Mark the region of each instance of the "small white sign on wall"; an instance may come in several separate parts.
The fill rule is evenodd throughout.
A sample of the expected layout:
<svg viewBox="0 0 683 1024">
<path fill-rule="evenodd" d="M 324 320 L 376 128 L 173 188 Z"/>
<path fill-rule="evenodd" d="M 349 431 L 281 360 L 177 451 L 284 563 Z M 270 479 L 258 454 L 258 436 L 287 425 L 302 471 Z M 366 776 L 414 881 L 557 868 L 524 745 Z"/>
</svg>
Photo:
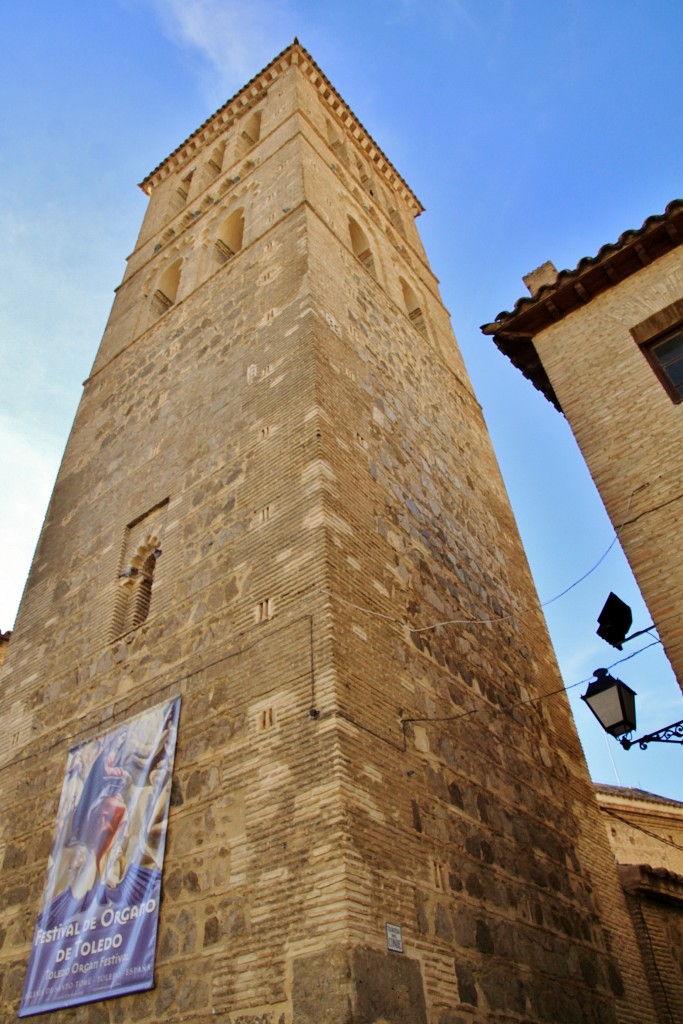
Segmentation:
<svg viewBox="0 0 683 1024">
<path fill-rule="evenodd" d="M 403 953 L 404 950 L 402 936 L 402 930 L 400 926 L 392 924 L 386 923 L 385 928 L 386 928 L 387 946 L 387 950 Z"/>
</svg>

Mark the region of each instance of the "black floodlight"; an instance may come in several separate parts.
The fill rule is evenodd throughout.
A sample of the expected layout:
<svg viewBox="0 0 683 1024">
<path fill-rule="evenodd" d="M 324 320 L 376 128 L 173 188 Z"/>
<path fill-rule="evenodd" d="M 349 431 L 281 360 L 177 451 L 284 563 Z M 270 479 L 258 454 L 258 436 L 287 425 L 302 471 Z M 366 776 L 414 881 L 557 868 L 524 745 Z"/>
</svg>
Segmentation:
<svg viewBox="0 0 683 1024">
<path fill-rule="evenodd" d="M 586 692 L 582 697 L 598 720 L 605 731 L 617 738 L 634 730 L 636 725 L 635 702 L 635 692 L 623 682 L 610 676 L 606 668 L 599 668 L 594 671 L 595 679 L 590 683 Z"/>
<path fill-rule="evenodd" d="M 618 650 L 622 650 L 622 646 L 632 625 L 632 615 L 631 608 L 611 591 L 598 618 L 598 624 L 597 635 Z"/>
</svg>

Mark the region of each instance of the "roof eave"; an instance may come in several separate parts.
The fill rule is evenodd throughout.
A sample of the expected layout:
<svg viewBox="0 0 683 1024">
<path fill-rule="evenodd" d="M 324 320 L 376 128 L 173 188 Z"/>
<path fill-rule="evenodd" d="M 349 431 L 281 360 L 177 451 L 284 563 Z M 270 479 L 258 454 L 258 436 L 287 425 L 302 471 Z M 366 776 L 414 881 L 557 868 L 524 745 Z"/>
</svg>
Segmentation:
<svg viewBox="0 0 683 1024">
<path fill-rule="evenodd" d="M 625 231 L 616 243 L 603 246 L 595 257 L 584 257 L 574 270 L 561 270 L 553 283 L 542 286 L 534 296 L 519 298 L 512 311 L 501 312 L 494 322 L 482 326 L 483 333 L 492 336 L 497 346 L 526 377 L 561 411 L 560 403 L 540 362 L 533 340 L 537 334 L 587 304 L 593 299 L 683 243 L 683 200 L 678 199 L 669 203 L 663 215 L 649 216 L 640 229 Z"/>
</svg>

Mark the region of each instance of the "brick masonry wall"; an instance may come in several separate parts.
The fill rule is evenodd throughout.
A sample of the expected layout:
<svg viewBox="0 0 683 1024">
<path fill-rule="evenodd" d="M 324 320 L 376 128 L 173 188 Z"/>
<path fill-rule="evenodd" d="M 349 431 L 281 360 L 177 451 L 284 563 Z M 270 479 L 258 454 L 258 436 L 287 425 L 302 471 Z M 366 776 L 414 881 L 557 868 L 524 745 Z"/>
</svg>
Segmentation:
<svg viewBox="0 0 683 1024">
<path fill-rule="evenodd" d="M 683 965 L 681 958 L 683 936 L 683 805 L 648 793 L 611 787 L 597 786 L 598 803 L 603 814 L 625 892 L 659 1020 L 670 1024 L 682 1017 Z"/>
<path fill-rule="evenodd" d="M 188 174 L 182 161 L 154 192 L 138 249 L 132 258 L 74 424 L 3 673 L 0 761 L 5 813 L 0 829 L 2 1014 L 15 1014 L 38 906 L 68 747 L 175 693 L 183 696 L 165 868 L 155 990 L 44 1017 L 112 1022 L 225 1020 L 233 1024 L 459 1024 L 466 1021 L 640 1021 L 654 1019 L 628 916 L 566 702 L 549 694 L 562 685 L 490 443 L 414 227 L 415 201 L 392 172 L 369 160 L 378 189 L 368 192 L 368 140 L 350 129 L 297 46 L 262 94 L 252 85 L 243 117 L 260 104 L 262 135 L 246 162 L 227 125 L 226 161 L 219 177 L 188 200 L 201 214 L 179 217 L 170 193 Z M 160 537 L 150 614 L 136 630 L 113 636 L 121 561 L 132 528 L 146 512 Z M 212 264 L 212 230 L 239 202 L 244 210 L 244 247 L 218 270 Z M 184 260 L 176 303 L 155 319 L 150 310 L 154 281 L 178 255 Z M 347 217 L 352 216 L 372 240 L 376 277 L 352 254 Z M 420 295 L 425 333 L 408 317 L 397 273 Z M 385 923 L 403 927 L 405 954 L 386 952 Z M 200 179 L 218 137 L 207 129 L 206 145 L 191 156 Z M 466 620 L 420 633 L 416 629 L 449 619 Z M 343 173 L 338 166 L 340 133 L 347 147 Z"/>
<path fill-rule="evenodd" d="M 683 1018 L 683 961 L 680 956 L 683 945 L 683 905 L 649 899 L 640 892 L 627 896 L 627 900 L 641 948 L 659 1021 L 663 1024 L 673 1024 Z"/>
</svg>

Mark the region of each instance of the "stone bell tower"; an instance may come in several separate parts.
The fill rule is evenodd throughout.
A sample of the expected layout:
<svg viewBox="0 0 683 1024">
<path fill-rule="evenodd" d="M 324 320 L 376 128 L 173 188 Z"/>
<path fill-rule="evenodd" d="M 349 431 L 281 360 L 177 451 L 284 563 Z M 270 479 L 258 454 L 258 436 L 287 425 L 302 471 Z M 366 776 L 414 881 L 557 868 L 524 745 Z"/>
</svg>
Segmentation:
<svg viewBox="0 0 683 1024">
<path fill-rule="evenodd" d="M 26 966 L 68 747 L 168 697 L 182 696 L 153 990 L 91 1005 L 89 1020 L 295 1024 L 457 1024 L 461 1022 L 653 1021 L 654 1017 L 611 857 L 519 538 L 485 427 L 414 223 L 421 204 L 306 51 L 296 41 L 144 179 L 150 205 L 78 410 L 5 663 L 1 693 L 3 1020 L 13 1019 Z"/>
</svg>

